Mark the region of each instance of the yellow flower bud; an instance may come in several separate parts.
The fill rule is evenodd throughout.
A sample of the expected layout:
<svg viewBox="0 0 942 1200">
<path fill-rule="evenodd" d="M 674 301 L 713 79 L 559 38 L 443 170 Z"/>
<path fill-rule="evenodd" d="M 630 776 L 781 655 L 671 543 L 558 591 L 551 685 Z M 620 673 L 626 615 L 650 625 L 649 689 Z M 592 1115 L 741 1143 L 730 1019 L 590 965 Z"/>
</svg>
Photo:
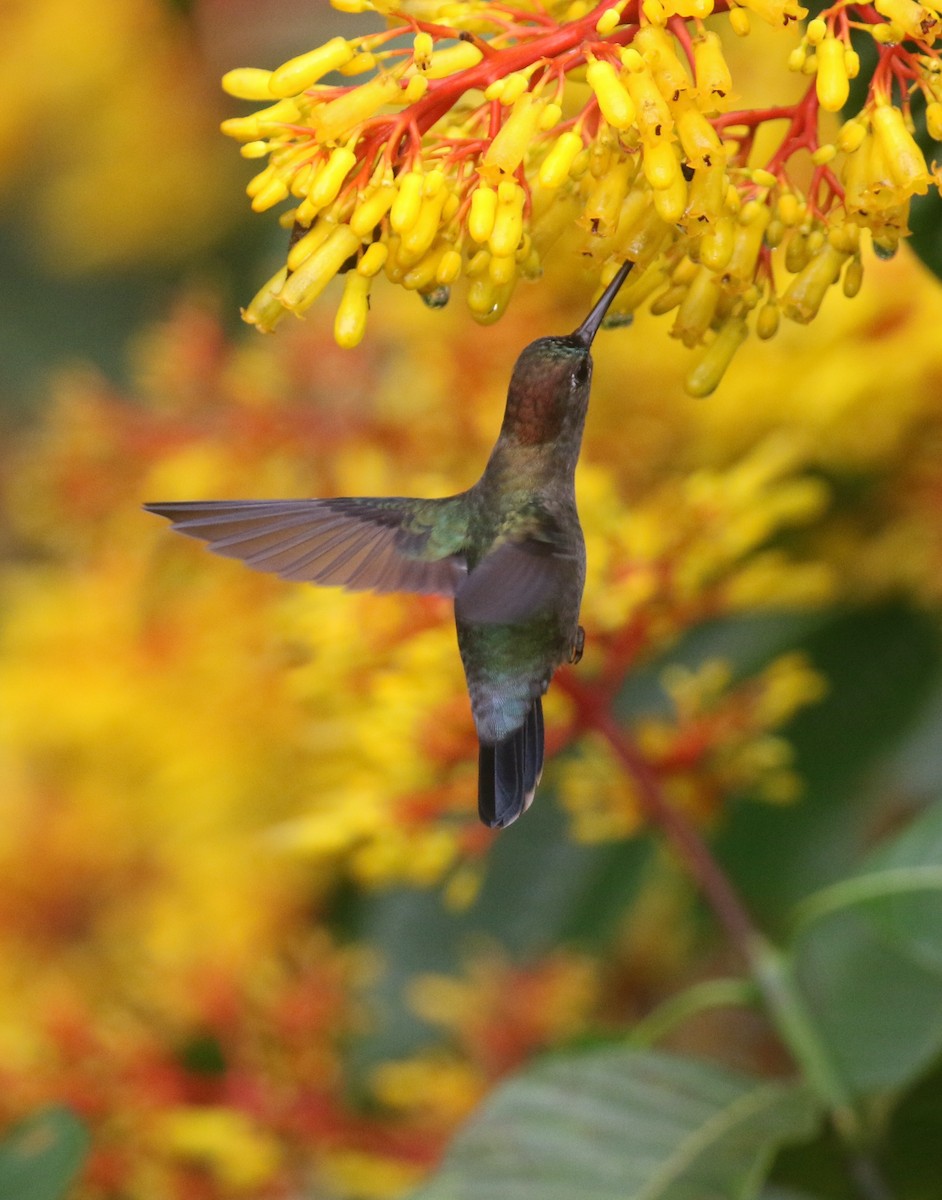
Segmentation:
<svg viewBox="0 0 942 1200">
<path fill-rule="evenodd" d="M 942 103 L 935 101 L 931 101 L 926 108 L 926 125 L 929 136 L 936 141 L 942 141 Z"/>
<path fill-rule="evenodd" d="M 401 281 L 403 286 L 409 290 L 426 290 L 435 284 L 438 265 L 443 252 L 443 247 L 439 245 L 409 267 Z"/>
<path fill-rule="evenodd" d="M 521 71 L 512 73 L 504 77 L 502 81 L 503 85 L 500 92 L 499 99 L 501 104 L 508 107 L 514 105 L 521 96 L 527 91 L 529 84 L 528 74 Z"/>
<path fill-rule="evenodd" d="M 689 394 L 696 397 L 704 397 L 712 393 L 718 385 L 730 364 L 735 353 L 747 336 L 747 329 L 744 319 L 736 317 L 728 319 L 719 330 L 699 361 L 689 372 L 685 381 L 685 387 Z"/>
<path fill-rule="evenodd" d="M 860 58 L 857 52 L 845 44 L 844 57 L 845 70 L 849 79 L 854 79 L 859 75 L 860 67 Z"/>
<path fill-rule="evenodd" d="M 443 253 L 436 270 L 436 282 L 441 285 L 446 286 L 457 280 L 461 273 L 462 259 L 460 252 L 450 247 Z"/>
<path fill-rule="evenodd" d="M 483 53 L 479 47 L 470 42 L 463 41 L 454 45 L 434 51 L 426 73 L 429 79 L 438 79 L 447 77 L 477 65 L 483 57 Z"/>
<path fill-rule="evenodd" d="M 544 132 L 554 129 L 559 123 L 562 118 L 562 108 L 557 102 L 549 102 L 544 104 L 539 119 L 539 129 Z"/>
<path fill-rule="evenodd" d="M 468 292 L 468 305 L 476 321 L 482 324 L 491 324 L 500 318 L 508 305 L 518 277 L 516 273 L 509 283 L 497 285 L 486 275 L 474 280 Z"/>
<path fill-rule="evenodd" d="M 265 140 L 256 140 L 242 145 L 239 150 L 241 156 L 248 159 L 259 159 L 264 157 L 271 151 L 271 146 L 269 142 Z"/>
<path fill-rule="evenodd" d="M 742 8 L 734 7 L 729 10 L 729 19 L 730 25 L 736 35 L 743 37 L 748 36 L 750 29 L 750 22 L 748 13 Z"/>
<path fill-rule="evenodd" d="M 715 222 L 719 214 L 723 212 L 727 185 L 724 154 L 712 161 L 709 167 L 702 166 L 694 170 L 693 178 L 689 186 L 689 193 L 686 213 L 689 218 L 700 220 L 704 218 L 710 222 Z"/>
<path fill-rule="evenodd" d="M 314 302 L 347 259 L 359 248 L 360 241 L 348 225 L 338 225 L 324 243 L 307 258 L 294 273 L 287 278 L 278 296 L 284 307 L 299 313 L 304 311 Z"/>
<path fill-rule="evenodd" d="M 833 161 L 837 154 L 837 148 L 832 144 L 823 144 L 814 151 L 811 156 L 812 163 L 816 166 L 820 166 L 825 165 Z"/>
<path fill-rule="evenodd" d="M 605 60 L 591 60 L 586 69 L 586 79 L 595 95 L 602 113 L 608 123 L 615 129 L 626 129 L 634 123 L 635 115 L 635 107 L 613 64 Z"/>
<path fill-rule="evenodd" d="M 596 32 L 599 36 L 604 37 L 613 32 L 620 22 L 621 18 L 621 4 L 616 4 L 605 10 L 598 20 L 595 27 Z"/>
<path fill-rule="evenodd" d="M 483 184 L 478 186 L 472 194 L 467 223 L 468 231 L 472 239 L 479 244 L 484 244 L 490 238 L 497 212 L 498 199 L 496 190 Z"/>
<path fill-rule="evenodd" d="M 815 18 L 808 22 L 805 35 L 808 43 L 815 46 L 822 42 L 828 35 L 828 29 L 826 21 L 820 18 Z"/>
<path fill-rule="evenodd" d="M 763 305 L 758 311 L 756 318 L 756 333 L 760 339 L 767 340 L 774 336 L 778 329 L 780 320 L 780 314 L 778 306 L 775 302 L 770 301 Z"/>
<path fill-rule="evenodd" d="M 305 260 L 326 241 L 328 237 L 335 227 L 335 224 L 325 219 L 320 219 L 290 246 L 286 260 L 288 269 L 292 272 L 296 271 Z"/>
<path fill-rule="evenodd" d="M 678 306 L 686 294 L 686 287 L 674 284 L 655 297 L 650 306 L 650 312 L 655 316 L 664 315 Z"/>
<path fill-rule="evenodd" d="M 771 218 L 771 214 L 767 206 L 751 200 L 744 207 L 739 217 L 739 221 L 734 233 L 732 254 L 726 268 L 727 274 L 741 281 L 751 280 L 755 272 L 756 263 L 762 246 L 765 230 Z"/>
<path fill-rule="evenodd" d="M 700 240 L 699 248 L 700 262 L 714 272 L 724 271 L 732 256 L 737 225 L 732 217 L 720 216 Z"/>
<path fill-rule="evenodd" d="M 811 259 L 791 283 L 783 299 L 782 305 L 785 315 L 798 323 L 807 324 L 816 316 L 827 290 L 837 279 L 846 256 L 826 242 L 820 252 Z"/>
<path fill-rule="evenodd" d="M 504 181 L 498 191 L 498 203 L 493 226 L 488 242 L 491 254 L 497 256 L 512 256 L 516 251 L 523 232 L 523 211 L 525 200 L 525 195 L 522 189 L 512 181 Z"/>
<path fill-rule="evenodd" d="M 324 75 L 345 65 L 354 56 L 354 51 L 344 37 L 335 37 L 322 46 L 289 60 L 277 68 L 271 75 L 270 86 L 271 94 L 281 97 L 293 96 L 307 89 L 320 80 Z"/>
<path fill-rule="evenodd" d="M 418 261 L 431 247 L 440 229 L 442 208 L 447 193 L 441 188 L 435 195 L 422 198 L 418 214 L 412 224 L 400 230 L 401 236 L 401 258 L 404 263 L 413 263 Z"/>
<path fill-rule="evenodd" d="M 658 214 L 666 224 L 672 225 L 680 221 L 686 209 L 688 196 L 687 184 L 679 170 L 668 189 L 654 189 L 654 205 Z"/>
<path fill-rule="evenodd" d="M 718 35 L 713 31 L 705 33 L 693 41 L 694 67 L 698 94 L 705 113 L 721 112 L 726 110 L 733 88 L 730 70 L 724 56 L 722 44 Z"/>
<path fill-rule="evenodd" d="M 381 184 L 373 190 L 364 194 L 354 211 L 349 222 L 351 229 L 359 238 L 367 238 L 389 210 L 397 194 L 395 187 L 391 184 Z"/>
<path fill-rule="evenodd" d="M 397 189 L 390 211 L 390 225 L 395 232 L 400 234 L 412 227 L 418 218 L 422 203 L 423 175 L 416 171 L 407 171 L 396 179 Z"/>
<path fill-rule="evenodd" d="M 256 188 L 252 194 L 251 206 L 254 212 L 263 212 L 287 198 L 289 191 L 288 186 L 284 179 L 271 175 L 266 178 L 263 185 Z M 256 181 L 261 176 L 255 176 Z"/>
<path fill-rule="evenodd" d="M 645 176 L 653 189 L 663 190 L 672 187 L 678 176 L 682 179 L 679 163 L 674 147 L 666 140 L 661 140 L 645 148 L 642 165 Z"/>
<path fill-rule="evenodd" d="M 837 112 L 843 107 L 849 97 L 849 83 L 844 54 L 845 46 L 843 41 L 835 37 L 827 37 L 817 46 L 817 67 L 816 90 L 819 103 L 824 110 L 830 112 Z"/>
<path fill-rule="evenodd" d="M 333 150 L 327 162 L 317 174 L 314 182 L 307 192 L 311 204 L 318 208 L 323 208 L 330 204 L 337 197 L 344 182 L 357 160 L 355 153 L 349 148 L 341 147 Z"/>
<path fill-rule="evenodd" d="M 848 263 L 844 273 L 842 286 L 844 295 L 848 298 L 852 298 L 857 295 L 861 287 L 863 279 L 863 268 L 861 259 L 859 255 L 855 255 Z"/>
<path fill-rule="evenodd" d="M 350 349 L 359 344 L 364 335 L 369 308 L 369 293 L 372 280 L 356 271 L 347 272 L 343 296 L 335 314 L 334 331 L 334 339 L 340 347 Z"/>
<path fill-rule="evenodd" d="M 382 270 L 388 258 L 389 250 L 387 244 L 377 241 L 368 246 L 360 258 L 356 269 L 358 273 L 367 278 L 373 277 Z"/>
<path fill-rule="evenodd" d="M 555 189 L 561 186 L 569 177 L 571 167 L 582 147 L 582 139 L 580 135 L 570 130 L 559 135 L 539 168 L 538 177 L 539 182 L 544 188 Z"/>
<path fill-rule="evenodd" d="M 488 274 L 494 284 L 505 284 L 510 282 L 517 273 L 517 263 L 514 255 L 502 256 L 492 255 L 488 265 Z"/>
<path fill-rule="evenodd" d="M 414 104 L 421 100 L 428 90 L 429 82 L 427 77 L 423 74 L 416 74 L 410 79 L 403 93 L 403 98 L 407 104 Z"/>
<path fill-rule="evenodd" d="M 254 326 L 261 332 L 267 333 L 273 331 L 277 323 L 285 314 L 286 310 L 279 299 L 279 294 L 288 276 L 288 267 L 282 267 L 259 291 L 242 312 L 242 319 L 247 323 Z"/>
<path fill-rule="evenodd" d="M 384 106 L 401 98 L 402 93 L 398 80 L 392 75 L 383 73 L 329 102 L 313 110 L 311 120 L 318 140 L 322 143 L 334 141 L 372 117 Z"/>
<path fill-rule="evenodd" d="M 269 101 L 274 97 L 270 87 L 272 72 L 256 68 L 237 68 L 224 74 L 220 84 L 225 92 L 239 99 L 256 101 L 260 100 Z"/>
<path fill-rule="evenodd" d="M 720 289 L 717 277 L 711 270 L 701 266 L 685 293 L 679 308 L 672 331 L 672 335 L 681 339 L 684 345 L 691 348 L 701 343 L 714 318 L 720 296 Z"/>
<path fill-rule="evenodd" d="M 511 112 L 488 146 L 483 158 L 481 174 L 494 183 L 503 174 L 513 174 L 531 148 L 538 127 L 543 105 L 529 92 L 524 92 L 515 102 Z"/>
<path fill-rule="evenodd" d="M 776 214 L 786 227 L 793 227 L 801 217 L 801 205 L 796 195 L 791 192 L 783 192 L 777 199 L 775 207 Z"/>
<path fill-rule="evenodd" d="M 867 133 L 866 127 L 860 120 L 852 119 L 845 122 L 840 129 L 837 140 L 837 146 L 843 153 L 848 154 L 858 149 L 863 142 Z"/>
</svg>

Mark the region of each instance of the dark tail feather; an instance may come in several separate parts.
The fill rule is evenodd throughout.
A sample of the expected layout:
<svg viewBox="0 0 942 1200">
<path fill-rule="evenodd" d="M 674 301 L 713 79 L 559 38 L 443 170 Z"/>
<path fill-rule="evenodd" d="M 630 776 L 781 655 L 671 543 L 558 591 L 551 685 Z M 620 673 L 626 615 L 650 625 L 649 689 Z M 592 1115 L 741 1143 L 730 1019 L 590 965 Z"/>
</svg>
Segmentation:
<svg viewBox="0 0 942 1200">
<path fill-rule="evenodd" d="M 536 698 L 532 704 L 523 725 L 501 742 L 490 745 L 481 743 L 479 750 L 479 789 L 478 798 L 479 814 L 482 822 L 492 828 L 504 828 L 516 820 L 531 805 L 542 770 L 544 754 L 544 728 L 541 698 Z"/>
</svg>

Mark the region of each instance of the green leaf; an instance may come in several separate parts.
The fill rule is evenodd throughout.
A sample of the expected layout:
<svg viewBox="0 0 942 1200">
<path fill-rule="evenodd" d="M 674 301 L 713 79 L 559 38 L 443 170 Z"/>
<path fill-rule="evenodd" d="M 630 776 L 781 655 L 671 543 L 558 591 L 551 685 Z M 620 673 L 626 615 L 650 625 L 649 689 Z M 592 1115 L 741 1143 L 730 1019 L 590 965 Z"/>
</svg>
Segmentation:
<svg viewBox="0 0 942 1200">
<path fill-rule="evenodd" d="M 798 908 L 799 932 L 795 942 L 796 971 L 820 1029 L 835 1057 L 838 1069 L 854 1089 L 863 1092 L 905 1085 L 926 1068 L 942 1048 L 942 802 L 929 806 L 901 835 L 869 854 L 855 874 L 808 897 Z"/>
<path fill-rule="evenodd" d="M 415 1195 L 414 1200 L 629 1200 L 746 1200 L 756 1195 L 775 1151 L 782 1143 L 812 1136 L 820 1120 L 819 1104 L 805 1085 L 755 1079 L 711 1065 L 667 1054 L 617 1046 L 546 1059 L 497 1089 L 456 1139 L 436 1177 Z"/>
<path fill-rule="evenodd" d="M 65 1196 L 81 1168 L 89 1147 L 89 1139 L 85 1126 L 66 1108 L 50 1108 L 18 1124 L 0 1145 L 0 1196 L 18 1200 L 58 1200 Z"/>
</svg>

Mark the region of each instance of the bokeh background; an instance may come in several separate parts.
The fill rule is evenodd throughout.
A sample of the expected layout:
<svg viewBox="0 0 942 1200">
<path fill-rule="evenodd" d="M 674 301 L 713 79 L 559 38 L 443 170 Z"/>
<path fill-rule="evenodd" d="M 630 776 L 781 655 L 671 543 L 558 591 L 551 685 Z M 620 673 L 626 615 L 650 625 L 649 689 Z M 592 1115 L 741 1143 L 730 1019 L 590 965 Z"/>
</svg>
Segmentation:
<svg viewBox="0 0 942 1200">
<path fill-rule="evenodd" d="M 317 0 L 95 0 L 11 0 L 0 13 L 0 1120 L 9 1125 L 49 1104 L 68 1104 L 90 1128 L 93 1148 L 75 1195 L 82 1200 L 315 1196 L 369 1200 L 400 1195 L 434 1164 L 453 1130 L 496 1081 L 543 1050 L 626 1030 L 681 986 L 729 971 L 730 953 L 675 863 L 643 826 L 631 780 L 593 729 L 592 711 L 611 707 L 641 747 L 671 799 L 704 828 L 759 921 L 779 935 L 792 902 L 847 872 L 880 839 L 938 797 L 940 776 L 942 543 L 942 290 L 905 249 L 891 262 L 868 261 L 865 288 L 854 302 L 830 295 L 817 322 L 744 347 L 714 397 L 694 402 L 682 393 L 687 354 L 652 316 L 600 335 L 579 492 L 589 552 L 584 663 L 559 675 L 547 701 L 549 763 L 536 807 L 500 837 L 476 823 L 475 744 L 448 604 L 435 598 L 374 597 L 288 586 L 206 554 L 139 509 L 145 500 L 350 494 L 448 494 L 477 478 L 497 430 L 511 364 L 532 337 L 576 326 L 590 298 L 590 284 L 558 274 L 520 291 L 504 321 L 476 328 L 459 300 L 435 313 L 404 293 L 378 287 L 366 342 L 350 353 L 331 342 L 333 294 L 307 319 L 266 338 L 240 327 L 238 311 L 279 260 L 284 234 L 273 220 L 246 215 L 247 165 L 217 129 L 236 103 L 218 92 L 217 77 L 235 64 L 272 66 L 353 22 Z M 701 1015 L 668 1043 L 752 1071 L 783 1073 L 789 1066 L 762 1020 L 739 1011 Z M 938 1103 L 938 1029 L 909 1058 L 915 1112 Z M 891 1029 L 861 1070 L 889 1087 L 899 1066 Z"/>
</svg>

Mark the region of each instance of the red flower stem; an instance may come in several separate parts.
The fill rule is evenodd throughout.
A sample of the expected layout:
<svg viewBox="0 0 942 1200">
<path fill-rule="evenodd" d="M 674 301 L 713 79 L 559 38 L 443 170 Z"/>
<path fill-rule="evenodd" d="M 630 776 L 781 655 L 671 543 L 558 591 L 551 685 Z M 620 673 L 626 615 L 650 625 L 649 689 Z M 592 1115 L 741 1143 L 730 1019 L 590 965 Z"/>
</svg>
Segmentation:
<svg viewBox="0 0 942 1200">
<path fill-rule="evenodd" d="M 607 741 L 636 786 L 639 804 L 646 818 L 663 833 L 699 887 L 734 945 L 748 964 L 754 968 L 756 948 L 762 937 L 727 877 L 694 827 L 667 800 L 657 775 L 633 741 L 616 722 L 609 709 L 597 709 L 592 715 L 592 725 Z"/>
</svg>

